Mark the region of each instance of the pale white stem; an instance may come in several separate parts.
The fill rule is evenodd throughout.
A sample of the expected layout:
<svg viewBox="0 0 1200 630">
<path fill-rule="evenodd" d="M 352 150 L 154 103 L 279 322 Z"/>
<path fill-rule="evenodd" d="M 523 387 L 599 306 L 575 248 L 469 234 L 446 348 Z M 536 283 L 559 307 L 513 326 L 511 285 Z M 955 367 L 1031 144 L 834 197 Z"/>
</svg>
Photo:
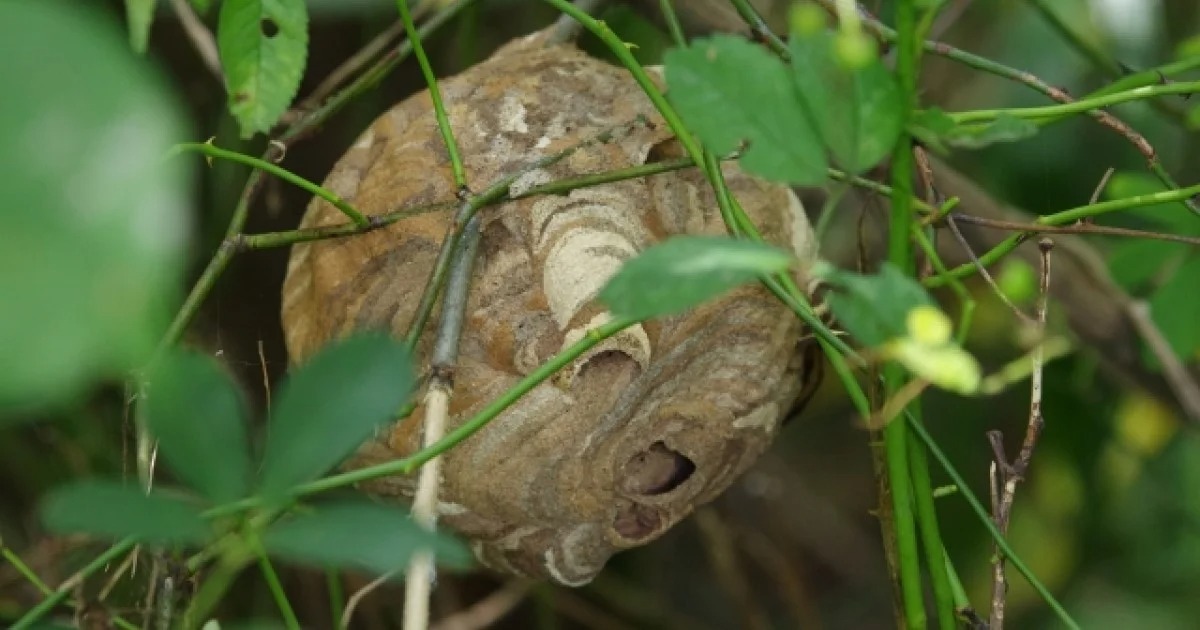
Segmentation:
<svg viewBox="0 0 1200 630">
<path fill-rule="evenodd" d="M 405 588 L 405 600 L 403 626 L 404 630 L 427 630 L 429 623 L 429 601 L 435 576 L 434 556 L 429 550 L 422 550 L 414 554 L 408 566 Z M 431 460 L 421 468 L 412 509 L 413 518 L 419 524 L 430 530 L 436 529 L 438 492 L 440 483 L 441 456 Z M 423 447 L 429 447 L 444 436 L 448 410 L 449 388 L 436 379 L 431 385 L 425 399 L 425 417 L 423 431 Z"/>
</svg>

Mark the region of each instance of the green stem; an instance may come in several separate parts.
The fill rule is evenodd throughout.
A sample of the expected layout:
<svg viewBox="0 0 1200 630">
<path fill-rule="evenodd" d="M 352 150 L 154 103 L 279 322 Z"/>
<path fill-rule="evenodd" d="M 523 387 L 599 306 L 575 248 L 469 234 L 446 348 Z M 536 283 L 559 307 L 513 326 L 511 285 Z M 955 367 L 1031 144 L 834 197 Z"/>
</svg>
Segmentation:
<svg viewBox="0 0 1200 630">
<path fill-rule="evenodd" d="M 439 131 L 447 149 L 456 187 L 460 190 L 465 190 L 467 186 L 465 168 L 443 103 L 439 86 L 421 42 L 421 35 L 416 28 L 409 10 L 407 0 L 397 0 L 398 8 L 414 53 L 428 87 Z"/>
<path fill-rule="evenodd" d="M 388 226 L 403 219 L 423 214 L 448 210 L 456 206 L 457 202 L 439 202 L 407 208 L 381 215 L 373 215 L 370 223 L 366 225 L 347 223 L 300 229 L 238 236 L 233 242 L 237 251 L 265 249 L 283 247 L 298 243 L 345 237 L 368 233 Z"/>
<path fill-rule="evenodd" d="M 1096 96 L 1127 91 L 1134 88 L 1162 83 L 1165 76 L 1169 77 L 1200 68 L 1200 55 L 1195 55 L 1132 74 L 1127 75 L 1089 94 L 1088 96 Z"/>
<path fill-rule="evenodd" d="M 756 9 L 746 0 L 730 0 L 739 15 L 756 37 L 764 43 L 777 55 L 786 62 L 790 62 L 791 58 L 787 45 L 774 33 Z"/>
<path fill-rule="evenodd" d="M 64 584 L 47 596 L 12 625 L 9 630 L 24 630 L 31 627 L 46 614 L 65 599 L 73 590 L 73 585 Z M 136 542 L 133 538 L 125 538 L 118 542 L 89 562 L 75 574 L 76 580 L 82 580 L 100 571 L 115 559 L 130 551 L 135 546 Z"/>
<path fill-rule="evenodd" d="M 676 47 L 683 48 L 687 46 L 686 38 L 679 20 L 673 6 L 672 0 L 660 0 L 660 9 L 665 21 L 672 40 Z"/>
<path fill-rule="evenodd" d="M 208 143 L 187 142 L 174 145 L 167 156 L 174 155 L 185 151 L 196 152 L 212 157 L 240 163 L 271 174 L 308 192 L 329 202 L 356 224 L 362 226 L 368 224 L 369 220 L 354 207 L 334 193 L 271 162 L 233 151 L 220 148 Z"/>
<path fill-rule="evenodd" d="M 299 630 L 301 625 L 292 607 L 278 575 L 265 551 L 260 544 L 255 543 L 255 549 L 259 567 L 270 592 L 280 611 L 286 626 L 290 630 Z"/>
<path fill-rule="evenodd" d="M 916 518 L 913 509 L 917 493 L 932 493 L 932 488 L 914 489 L 909 453 L 907 424 L 900 422 L 889 422 L 890 418 L 885 418 L 886 425 L 883 430 L 885 457 L 892 502 L 893 527 L 895 531 L 898 581 L 907 630 L 921 630 L 927 625 L 922 587 L 920 560 L 917 541 Z M 891 169 L 893 190 L 889 225 L 888 258 L 891 263 L 910 275 L 914 270 L 910 233 L 913 225 L 913 162 L 911 137 L 905 132 L 897 142 L 893 152 Z M 900 0 L 896 5 L 897 35 L 897 56 L 896 73 L 902 93 L 902 119 L 910 120 L 916 100 L 919 43 L 916 39 L 916 9 L 914 0 Z M 906 377 L 902 368 L 894 363 L 884 367 L 886 397 L 890 400 L 904 385 Z"/>
<path fill-rule="evenodd" d="M 931 581 L 939 627 L 943 630 L 952 630 L 956 629 L 955 601 L 942 540 L 940 534 L 930 472 L 925 451 L 917 441 L 908 439 L 910 468 L 913 482 L 917 523 Z M 914 418 L 920 421 L 921 413 L 920 398 L 909 405 Z"/>
<path fill-rule="evenodd" d="M 6 546 L 0 546 L 0 555 L 11 564 L 16 569 L 18 573 L 34 586 L 43 596 L 50 596 L 54 591 L 44 582 L 40 578 L 19 556 Z"/>
<path fill-rule="evenodd" d="M 212 574 L 206 577 L 185 613 L 183 628 L 199 628 L 207 621 L 210 613 L 216 606 L 246 564 L 244 560 L 234 557 L 234 551 L 223 554 Z"/>
<path fill-rule="evenodd" d="M 237 249 L 255 250 L 287 246 L 295 243 L 351 236 L 377 230 L 409 217 L 427 213 L 447 210 L 457 206 L 457 202 L 439 202 L 399 210 L 379 215 L 373 215 L 370 224 L 363 226 L 352 223 L 284 231 L 239 236 L 236 240 Z M 631 179 L 650 176 L 692 167 L 693 163 L 688 157 L 614 170 L 602 173 L 566 178 L 534 187 L 515 195 L 506 194 L 486 205 L 536 196 L 565 194 L 573 190 Z"/>
<path fill-rule="evenodd" d="M 1182 201 L 1200 194 L 1200 184 L 1189 187 L 1091 204 L 1040 217 L 1034 221 L 1035 224 L 1055 226 L 1073 223 L 1087 217 L 1092 217 L 1133 208 Z M 980 265 L 986 266 L 996 262 L 1015 249 L 1031 233 L 1021 232 L 1010 236 L 992 249 L 979 256 Z M 961 279 L 977 272 L 977 268 L 973 262 L 960 265 L 939 276 L 927 278 L 924 282 L 927 287 L 937 287 L 942 286 L 952 279 Z"/>
<path fill-rule="evenodd" d="M 504 200 L 517 200 L 539 195 L 561 195 L 577 189 L 672 172 L 695 166 L 695 161 L 685 157 L 612 170 L 600 173 L 565 178 L 530 188 L 518 194 L 506 196 Z"/>
<path fill-rule="evenodd" d="M 336 628 L 341 626 L 342 617 L 344 612 L 344 604 L 345 600 L 344 591 L 342 584 L 341 574 L 339 570 L 330 568 L 325 571 L 326 583 L 326 589 L 328 593 L 332 622 L 330 627 Z"/>
<path fill-rule="evenodd" d="M 1021 108 L 995 109 L 950 113 L 949 117 L 957 123 L 984 122 L 991 121 L 1001 115 L 1008 115 L 1026 119 L 1036 119 L 1083 113 L 1122 103 L 1167 95 L 1180 94 L 1189 95 L 1200 91 L 1200 81 L 1189 81 L 1137 87 L 1126 91 L 1083 98 L 1072 102 L 1045 106 Z"/>
<path fill-rule="evenodd" d="M 688 156 L 697 164 L 703 164 L 703 152 L 697 140 L 688 132 L 681 119 L 634 57 L 627 46 L 604 22 L 597 20 L 565 0 L 544 0 L 549 4 L 575 19 L 594 35 L 599 38 L 628 70 L 662 116 L 684 148 Z"/>
</svg>

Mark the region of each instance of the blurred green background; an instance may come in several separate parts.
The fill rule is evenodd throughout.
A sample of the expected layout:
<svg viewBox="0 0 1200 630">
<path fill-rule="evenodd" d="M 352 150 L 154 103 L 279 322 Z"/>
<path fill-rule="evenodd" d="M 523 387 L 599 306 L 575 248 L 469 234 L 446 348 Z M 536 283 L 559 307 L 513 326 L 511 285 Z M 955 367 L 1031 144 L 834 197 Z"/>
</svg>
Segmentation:
<svg viewBox="0 0 1200 630">
<path fill-rule="evenodd" d="M 497 628 L 893 628 L 891 594 L 873 510 L 877 500 L 868 434 L 831 378 L 816 398 L 786 429 L 772 451 L 721 499 L 650 546 L 618 557 L 594 584 L 575 591 L 536 584 Z M 1047 428 L 1014 508 L 1011 543 L 1086 628 L 1189 629 L 1200 619 L 1200 436 L 1168 404 L 1103 370 L 1104 347 L 1087 347 L 1047 367 L 1044 410 Z M 51 584 L 62 580 L 98 549 L 93 543 L 45 536 L 32 514 L 39 495 L 68 478 L 132 471 L 131 442 L 119 387 L 113 384 L 61 414 L 18 426 L 0 427 L 0 536 Z M 1121 138 L 1084 117 L 1051 126 L 1031 140 L 956 155 L 952 162 L 999 198 L 1036 213 L 1084 205 L 1107 168 L 1142 174 L 1146 162 Z M 287 251 L 273 250 L 237 256 L 209 299 L 186 341 L 216 353 L 239 374 L 247 395 L 262 405 L 264 376 L 276 383 L 287 368 L 277 313 Z M 1077 95 L 1102 87 L 1110 78 L 1022 0 L 952 1 L 935 30 L 941 40 L 1032 73 Z M 1054 10 L 1085 40 L 1134 71 L 1171 61 L 1200 34 L 1200 4 L 1192 0 L 1056 0 Z M 1002 430 L 1013 453 L 1028 415 L 1028 391 L 1024 383 L 996 398 L 970 399 L 930 393 L 925 408 L 931 430 L 980 496 L 987 497 L 988 430 Z M 264 142 L 242 143 L 225 109 L 225 91 L 199 61 L 170 10 L 162 2 L 147 53 L 184 101 L 193 139 L 258 155 Z M 547 25 L 556 14 L 540 1 L 480 0 L 426 43 L 435 68 L 442 77 L 467 67 L 510 38 Z M 310 54 L 301 99 L 341 62 L 396 20 L 392 0 L 311 0 Z M 284 167 L 319 182 L 356 135 L 379 114 L 425 84 L 412 60 L 287 154 Z M 928 55 L 922 68 L 922 102 L 951 110 L 1039 105 L 1047 101 L 1028 88 Z M 192 278 L 218 245 L 247 171 L 235 164 L 194 161 L 198 229 L 190 246 Z M 975 606 L 985 617 L 990 587 L 990 546 L 985 532 L 960 498 L 953 494 L 939 500 L 943 536 Z M 1115 111 L 1151 141 L 1165 165 L 1184 186 L 1200 182 L 1200 140 L 1176 118 L 1149 105 L 1135 103 Z M 1022 354 L 1011 314 L 977 281 L 970 286 L 982 303 L 968 348 L 992 369 Z M 667 44 L 654 2 L 612 2 L 604 17 L 646 63 L 655 62 Z M 308 198 L 285 183 L 270 180 L 251 212 L 248 233 L 295 227 Z M 435 597 L 435 619 L 463 609 L 505 583 L 493 575 L 442 576 Z M 323 575 L 296 569 L 284 577 L 302 619 L 328 619 Z M 1010 628 L 1056 628 L 1045 606 L 1011 570 Z M 272 618 L 274 606 L 256 575 L 247 575 L 224 609 L 226 618 Z M 389 586 L 364 600 L 357 627 L 399 627 L 400 591 Z M 0 620 L 29 606 L 37 594 L 9 565 L 0 563 Z M 853 261 L 855 211 L 847 203 L 825 254 Z M 1142 255 L 1123 241 L 1091 240 L 1117 268 Z M 707 31 L 705 12 L 719 3 L 679 0 L 694 34 Z M 1200 278 L 1179 280 L 1195 290 L 1175 305 L 1187 320 L 1200 304 Z M 141 591 L 128 582 L 105 600 L 116 608 L 135 606 Z M 1114 225 L 1144 226 L 1157 220 L 1143 211 L 1119 218 Z M 1135 296 L 1153 297 L 1154 282 L 1128 282 Z M 1168 108 L 1185 112 L 1197 103 L 1174 97 Z M 114 26 L 123 22 L 119 2 L 107 2 Z M 367 580 L 362 576 L 346 576 L 348 593 Z M 866 3 L 886 18 L 889 3 Z M 87 584 L 85 596 L 94 597 L 103 584 Z M 935 484 L 948 483 L 935 467 Z M 215 24 L 215 8 L 204 19 Z"/>
</svg>

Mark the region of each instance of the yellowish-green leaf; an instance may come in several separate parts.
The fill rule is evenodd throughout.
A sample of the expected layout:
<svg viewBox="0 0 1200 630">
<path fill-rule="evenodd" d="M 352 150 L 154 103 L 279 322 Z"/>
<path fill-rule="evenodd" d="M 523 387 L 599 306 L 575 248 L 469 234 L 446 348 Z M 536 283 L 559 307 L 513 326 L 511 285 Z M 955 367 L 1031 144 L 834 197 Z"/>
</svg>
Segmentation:
<svg viewBox="0 0 1200 630">
<path fill-rule="evenodd" d="M 975 358 L 951 340 L 952 322 L 940 309 L 932 305 L 919 305 L 910 310 L 906 317 L 907 335 L 888 343 L 884 353 L 905 366 L 909 371 L 939 387 L 962 394 L 973 394 L 979 390 L 981 379 L 981 369 Z"/>
</svg>

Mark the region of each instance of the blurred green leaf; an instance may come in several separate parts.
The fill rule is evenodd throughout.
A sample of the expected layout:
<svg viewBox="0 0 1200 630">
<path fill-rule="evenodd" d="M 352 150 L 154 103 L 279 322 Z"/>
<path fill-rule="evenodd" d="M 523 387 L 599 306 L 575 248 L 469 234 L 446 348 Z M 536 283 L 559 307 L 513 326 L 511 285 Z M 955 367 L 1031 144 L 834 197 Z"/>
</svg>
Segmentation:
<svg viewBox="0 0 1200 630">
<path fill-rule="evenodd" d="M 923 143 L 943 154 L 949 148 L 972 149 L 980 149 L 994 144 L 1020 141 L 1036 135 L 1039 129 L 1036 123 L 1007 114 L 1001 114 L 991 121 L 986 123 L 957 124 L 943 111 L 935 106 L 917 112 L 910 126 L 910 132 Z"/>
<path fill-rule="evenodd" d="M 945 136 L 945 140 L 951 147 L 967 149 L 979 149 L 998 143 L 1014 142 L 1026 139 L 1036 135 L 1039 129 L 1037 125 L 1031 121 L 1020 118 L 1007 114 L 1001 114 L 991 121 L 981 124 L 970 124 L 958 126 Z"/>
<path fill-rule="evenodd" d="M 229 108 L 239 123 L 242 137 L 247 138 L 258 132 L 268 131 L 285 111 L 295 97 L 305 68 L 308 40 L 308 16 L 304 0 L 224 0 L 220 10 L 217 38 L 220 60 L 225 74 Z"/>
<path fill-rule="evenodd" d="M 0 38 L 6 50 L 0 81 L 8 92 L 0 115 L 0 169 L 5 178 L 0 190 L 0 276 L 0 345 L 6 358 L 0 370 L 0 410 L 44 408 L 79 394 L 94 378 L 113 376 L 144 363 L 165 326 L 177 288 L 187 227 L 188 182 L 182 161 L 161 159 L 181 133 L 176 103 L 152 68 L 133 54 L 107 16 L 78 2 L 0 2 Z"/>
<path fill-rule="evenodd" d="M 1194 435 L 1184 430 L 1169 442 L 1158 456 L 1144 460 L 1141 472 L 1131 486 L 1115 498 L 1106 516 L 1127 546 L 1116 573 L 1136 582 L 1150 593 L 1164 593 L 1171 589 L 1192 595 L 1195 584 L 1200 583 L 1200 507 L 1193 499 L 1200 491 L 1200 443 Z"/>
<path fill-rule="evenodd" d="M 943 137 L 952 132 L 957 124 L 944 111 L 937 107 L 930 107 L 914 112 L 912 120 L 908 123 L 908 130 L 911 135 L 920 142 L 940 154 L 945 154 L 949 152 L 949 148 Z"/>
<path fill-rule="evenodd" d="M 826 264 L 820 265 L 814 272 L 832 287 L 826 297 L 827 303 L 842 326 L 864 346 L 877 347 L 891 340 L 906 336 L 907 332 L 906 319 L 910 311 L 919 306 L 932 305 L 933 301 L 925 289 L 890 263 L 884 263 L 878 274 L 864 275 L 842 270 Z"/>
<path fill-rule="evenodd" d="M 835 55 L 833 32 L 826 30 L 808 34 L 794 33 L 789 44 L 792 60 L 792 75 L 798 94 L 816 129 L 840 166 L 848 171 L 860 172 L 874 166 L 891 152 L 903 127 L 901 96 L 893 75 L 874 54 L 867 53 L 863 63 L 849 67 Z"/>
<path fill-rule="evenodd" d="M 130 44 L 134 51 L 140 54 L 146 51 L 150 29 L 153 19 L 157 0 L 125 0 L 125 4 Z"/>
<path fill-rule="evenodd" d="M 298 515 L 272 526 L 263 537 L 269 553 L 304 563 L 327 567 L 359 568 L 382 574 L 404 567 L 413 553 L 422 549 L 431 549 L 440 562 L 451 566 L 464 567 L 470 563 L 471 557 L 465 546 L 449 536 L 426 530 L 413 521 L 405 512 L 395 507 L 363 502 L 318 505 L 314 513 Z"/>
<path fill-rule="evenodd" d="M 739 162 L 745 170 L 768 179 L 800 185 L 817 185 L 827 178 L 827 163 L 816 132 L 801 108 L 787 68 L 776 56 L 740 37 L 722 35 L 694 41 L 689 48 L 668 50 L 664 62 L 669 97 L 689 127 L 705 144 L 708 150 L 723 154 L 733 151 L 744 141 L 749 142 Z"/>
<path fill-rule="evenodd" d="M 189 0 L 193 8 L 201 15 L 206 14 L 212 7 L 214 0 Z"/>
<path fill-rule="evenodd" d="M 996 277 L 996 283 L 1000 290 L 1009 300 L 1018 305 L 1032 304 L 1038 293 L 1038 276 L 1032 265 L 1023 259 L 1017 258 L 1009 258 L 1004 263 Z"/>
<path fill-rule="evenodd" d="M 722 237 L 677 236 L 649 248 L 624 264 L 602 289 L 600 297 L 614 315 L 643 319 L 682 312 L 733 288 L 756 280 L 759 276 L 786 270 L 794 259 L 789 253 L 763 243 Z"/>
<path fill-rule="evenodd" d="M 1172 276 L 1151 298 L 1149 304 L 1152 317 L 1175 353 L 1185 364 L 1190 362 L 1200 349 L 1200 289 L 1200 256 L 1193 255 L 1190 260 L 1184 263 Z M 1153 367 L 1157 367 L 1158 363 L 1151 354 L 1147 353 L 1149 364 Z"/>
<path fill-rule="evenodd" d="M 141 540 L 153 542 L 201 544 L 207 541 L 211 533 L 208 523 L 200 516 L 201 508 L 182 499 L 155 493 L 147 495 L 136 486 L 109 481 L 89 480 L 74 483 L 54 490 L 43 501 L 40 512 L 47 527 L 58 533 L 83 533 L 110 538 L 133 536 Z"/>
<path fill-rule="evenodd" d="M 1175 266 L 1187 254 L 1188 246 L 1182 243 L 1167 243 L 1157 240 L 1129 239 L 1119 243 L 1111 249 L 1107 261 L 1110 272 L 1117 283 L 1128 291 L 1140 292 L 1145 285 L 1155 279 L 1165 270 Z"/>
<path fill-rule="evenodd" d="M 262 493 L 269 498 L 280 498 L 295 486 L 321 475 L 346 457 L 378 428 L 389 421 L 414 390 L 415 382 L 411 358 L 405 345 L 383 333 L 365 333 L 348 338 L 328 347 L 306 364 L 299 367 L 282 386 L 269 427 L 262 465 Z"/>
<path fill-rule="evenodd" d="M 228 502 L 246 496 L 251 472 L 245 422 L 246 410 L 240 393 L 217 363 L 207 356 L 182 352 L 168 358 L 151 376 L 145 411 L 151 432 L 158 440 L 160 450 L 167 464 L 176 475 L 216 503 Z"/>
</svg>

